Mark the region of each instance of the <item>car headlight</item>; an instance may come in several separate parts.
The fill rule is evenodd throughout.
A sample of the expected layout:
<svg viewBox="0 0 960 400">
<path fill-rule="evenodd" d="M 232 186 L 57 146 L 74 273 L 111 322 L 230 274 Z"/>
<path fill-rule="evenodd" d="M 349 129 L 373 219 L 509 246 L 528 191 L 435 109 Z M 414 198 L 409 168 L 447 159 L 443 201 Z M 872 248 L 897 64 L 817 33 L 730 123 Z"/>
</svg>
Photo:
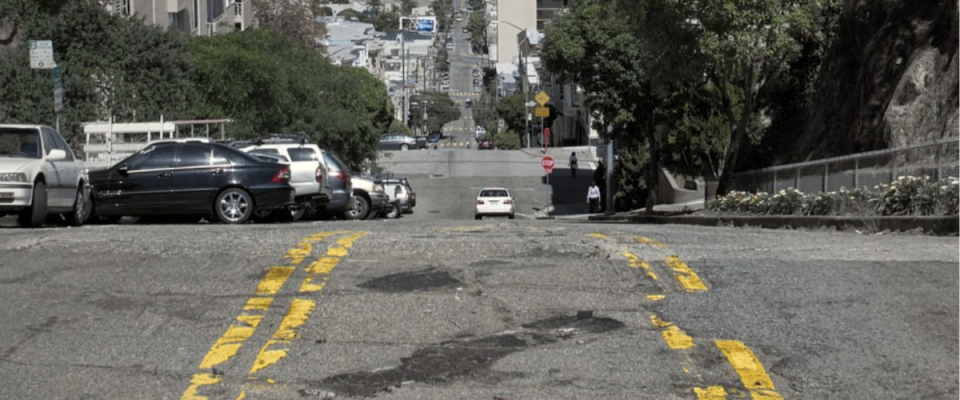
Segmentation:
<svg viewBox="0 0 960 400">
<path fill-rule="evenodd" d="M 0 173 L 0 182 L 27 182 L 27 178 L 25 173 Z"/>
</svg>

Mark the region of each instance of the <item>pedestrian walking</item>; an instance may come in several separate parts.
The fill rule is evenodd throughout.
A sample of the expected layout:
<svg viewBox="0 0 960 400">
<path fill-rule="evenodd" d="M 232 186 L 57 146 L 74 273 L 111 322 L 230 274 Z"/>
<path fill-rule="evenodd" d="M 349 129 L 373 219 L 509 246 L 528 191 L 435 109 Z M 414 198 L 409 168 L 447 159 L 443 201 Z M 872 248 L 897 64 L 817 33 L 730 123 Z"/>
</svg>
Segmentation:
<svg viewBox="0 0 960 400">
<path fill-rule="evenodd" d="M 600 190 L 595 181 L 593 181 L 591 185 L 588 189 L 587 197 L 587 201 L 590 209 L 590 213 L 595 213 L 599 211 L 600 199 Z"/>
<path fill-rule="evenodd" d="M 568 162 L 568 165 L 571 171 L 572 176 L 576 178 L 578 166 L 578 159 L 575 152 L 572 152 Z"/>
</svg>

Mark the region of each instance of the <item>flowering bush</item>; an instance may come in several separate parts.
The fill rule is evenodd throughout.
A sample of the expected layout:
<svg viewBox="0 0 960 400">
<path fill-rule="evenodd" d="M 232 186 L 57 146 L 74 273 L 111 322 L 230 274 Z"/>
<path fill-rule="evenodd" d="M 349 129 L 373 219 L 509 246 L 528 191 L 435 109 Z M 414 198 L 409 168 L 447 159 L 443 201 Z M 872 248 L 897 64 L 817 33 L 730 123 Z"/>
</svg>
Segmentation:
<svg viewBox="0 0 960 400">
<path fill-rule="evenodd" d="M 933 181 L 928 177 L 918 177 L 904 176 L 889 184 L 878 185 L 872 188 L 842 188 L 836 192 L 812 194 L 805 194 L 795 189 L 784 189 L 772 195 L 762 192 L 754 194 L 734 191 L 719 197 L 707 204 L 708 209 L 717 212 L 774 215 L 817 215 L 864 216 L 879 215 L 883 216 L 900 215 L 957 215 L 960 204 L 960 183 L 957 178 L 951 177 L 944 181 Z"/>
</svg>

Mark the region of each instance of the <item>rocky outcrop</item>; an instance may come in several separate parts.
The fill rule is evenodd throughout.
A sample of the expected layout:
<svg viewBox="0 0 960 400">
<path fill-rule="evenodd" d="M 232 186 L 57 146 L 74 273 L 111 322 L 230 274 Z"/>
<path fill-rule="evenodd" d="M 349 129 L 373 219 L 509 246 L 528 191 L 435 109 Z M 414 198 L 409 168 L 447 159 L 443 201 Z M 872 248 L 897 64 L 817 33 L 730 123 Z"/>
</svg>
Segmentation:
<svg viewBox="0 0 960 400">
<path fill-rule="evenodd" d="M 960 135 L 958 124 L 958 88 L 960 84 L 958 77 L 958 3 L 954 0 L 847 0 L 838 26 L 837 39 L 824 60 L 817 94 L 800 132 L 796 132 L 791 154 L 781 154 L 780 162 L 795 162 L 927 142 Z"/>
</svg>

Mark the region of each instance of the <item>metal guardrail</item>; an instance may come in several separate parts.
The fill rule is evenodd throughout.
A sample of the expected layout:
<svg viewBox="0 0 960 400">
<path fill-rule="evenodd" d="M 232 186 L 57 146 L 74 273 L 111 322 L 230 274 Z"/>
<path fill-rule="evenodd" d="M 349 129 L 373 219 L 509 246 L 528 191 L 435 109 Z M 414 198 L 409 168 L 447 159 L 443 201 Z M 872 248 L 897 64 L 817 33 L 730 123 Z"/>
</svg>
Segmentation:
<svg viewBox="0 0 960 400">
<path fill-rule="evenodd" d="M 871 187 L 881 184 L 889 184 L 901 176 L 928 176 L 933 179 L 940 180 L 949 177 L 960 177 L 960 138 L 953 137 L 937 141 L 898 148 L 867 152 L 844 156 L 766 168 L 733 174 L 731 189 L 739 191 L 773 193 L 783 189 L 794 188 L 804 193 L 833 192 L 842 188 Z"/>
</svg>

